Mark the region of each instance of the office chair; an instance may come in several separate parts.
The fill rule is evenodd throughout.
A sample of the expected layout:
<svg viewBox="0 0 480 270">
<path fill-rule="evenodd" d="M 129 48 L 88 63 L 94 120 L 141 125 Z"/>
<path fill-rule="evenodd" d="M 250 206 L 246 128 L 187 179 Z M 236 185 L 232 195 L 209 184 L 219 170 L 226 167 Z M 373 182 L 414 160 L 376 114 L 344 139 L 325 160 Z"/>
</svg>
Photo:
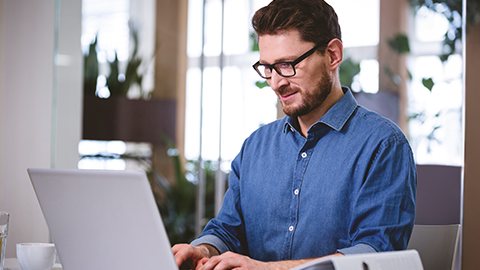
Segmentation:
<svg viewBox="0 0 480 270">
<path fill-rule="evenodd" d="M 455 224 L 453 225 L 414 225 L 413 231 L 407 249 L 413 249 L 417 250 L 421 258 L 423 264 L 424 270 L 454 270 L 457 257 L 458 246 L 460 231 L 460 224 Z"/>
</svg>

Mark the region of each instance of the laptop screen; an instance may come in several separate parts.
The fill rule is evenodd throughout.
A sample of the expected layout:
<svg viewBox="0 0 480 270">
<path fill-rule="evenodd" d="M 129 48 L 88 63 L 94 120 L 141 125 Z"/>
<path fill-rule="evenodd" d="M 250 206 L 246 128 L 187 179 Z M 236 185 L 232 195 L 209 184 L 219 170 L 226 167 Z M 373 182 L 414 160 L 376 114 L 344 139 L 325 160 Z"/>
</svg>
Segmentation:
<svg viewBox="0 0 480 270">
<path fill-rule="evenodd" d="M 152 269 L 178 269 L 175 262 L 167 235 L 151 190 L 149 182 L 144 172 L 116 171 L 83 170 L 27 169 L 63 268 L 70 270 L 101 269 L 141 269 L 145 270 Z"/>
</svg>

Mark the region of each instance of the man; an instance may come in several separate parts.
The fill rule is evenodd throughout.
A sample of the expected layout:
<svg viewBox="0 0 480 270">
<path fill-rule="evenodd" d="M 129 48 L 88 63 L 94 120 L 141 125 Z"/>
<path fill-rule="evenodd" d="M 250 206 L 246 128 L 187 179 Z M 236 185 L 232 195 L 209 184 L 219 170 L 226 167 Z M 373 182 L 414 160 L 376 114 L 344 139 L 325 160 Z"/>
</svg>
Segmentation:
<svg viewBox="0 0 480 270">
<path fill-rule="evenodd" d="M 343 57 L 340 29 L 335 11 L 322 0 L 274 0 L 267 6 L 257 11 L 252 20 L 259 41 L 260 59 L 253 67 L 265 79 L 281 100 L 286 117 L 261 127 L 246 139 L 238 156 L 234 159 L 223 206 L 217 218 L 208 223 L 201 236 L 190 244 L 177 245 L 172 248 L 178 265 L 199 269 L 288 269 L 320 256 L 398 250 L 405 249 L 412 230 L 415 212 L 416 174 L 412 152 L 407 140 L 399 128 L 389 120 L 358 105 L 349 89 L 341 87 L 338 70 Z"/>
</svg>

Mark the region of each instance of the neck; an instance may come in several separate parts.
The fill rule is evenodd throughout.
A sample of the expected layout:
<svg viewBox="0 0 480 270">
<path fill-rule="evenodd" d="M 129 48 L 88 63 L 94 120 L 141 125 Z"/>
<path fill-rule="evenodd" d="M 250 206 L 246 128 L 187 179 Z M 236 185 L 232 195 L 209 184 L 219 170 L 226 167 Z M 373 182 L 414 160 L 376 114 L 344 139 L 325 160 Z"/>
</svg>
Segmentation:
<svg viewBox="0 0 480 270">
<path fill-rule="evenodd" d="M 309 128 L 324 116 L 330 108 L 340 100 L 344 96 L 343 91 L 339 83 L 338 84 L 334 83 L 332 89 L 330 93 L 322 104 L 322 105 L 316 108 L 309 113 L 305 115 L 297 117 L 298 122 L 302 136 L 307 137 L 308 132 Z"/>
</svg>

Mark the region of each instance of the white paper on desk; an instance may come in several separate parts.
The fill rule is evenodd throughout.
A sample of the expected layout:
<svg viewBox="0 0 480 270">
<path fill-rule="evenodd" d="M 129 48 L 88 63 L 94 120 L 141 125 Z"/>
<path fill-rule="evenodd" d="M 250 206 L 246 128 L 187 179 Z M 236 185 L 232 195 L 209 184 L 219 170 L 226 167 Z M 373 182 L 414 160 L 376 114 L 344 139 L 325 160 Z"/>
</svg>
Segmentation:
<svg viewBox="0 0 480 270">
<path fill-rule="evenodd" d="M 291 270 L 381 270 L 423 270 L 423 268 L 419 254 L 416 250 L 407 250 L 405 251 L 383 252 L 341 256 L 333 256 L 321 258 L 312 261 L 294 268 Z"/>
</svg>

